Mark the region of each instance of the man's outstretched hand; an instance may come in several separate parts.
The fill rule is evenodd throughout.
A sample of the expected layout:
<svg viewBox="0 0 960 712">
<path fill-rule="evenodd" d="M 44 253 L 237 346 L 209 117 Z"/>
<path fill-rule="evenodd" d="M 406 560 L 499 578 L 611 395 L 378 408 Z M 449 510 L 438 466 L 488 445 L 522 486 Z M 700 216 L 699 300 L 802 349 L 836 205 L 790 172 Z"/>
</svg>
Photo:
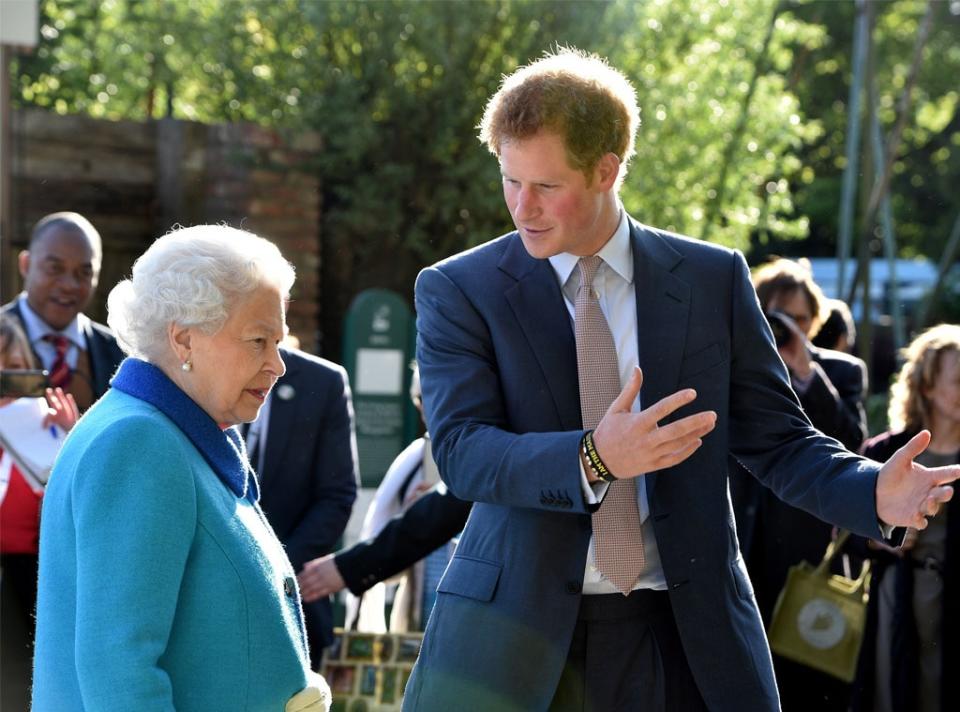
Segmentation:
<svg viewBox="0 0 960 712">
<path fill-rule="evenodd" d="M 934 516 L 943 504 L 953 497 L 953 487 L 948 485 L 960 477 L 960 466 L 950 466 L 935 468 L 928 468 L 914 462 L 915 458 L 927 448 L 931 438 L 929 431 L 924 430 L 919 433 L 893 455 L 881 468 L 876 487 L 876 503 L 877 515 L 884 524 L 895 526 L 910 527 L 921 530 L 927 527 L 927 517 Z"/>
</svg>

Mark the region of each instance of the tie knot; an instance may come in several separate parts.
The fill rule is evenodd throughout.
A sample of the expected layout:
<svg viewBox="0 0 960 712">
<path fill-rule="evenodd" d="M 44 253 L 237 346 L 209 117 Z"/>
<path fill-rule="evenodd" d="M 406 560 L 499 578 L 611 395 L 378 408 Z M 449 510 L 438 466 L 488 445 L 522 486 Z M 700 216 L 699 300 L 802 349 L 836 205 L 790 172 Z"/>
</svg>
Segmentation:
<svg viewBox="0 0 960 712">
<path fill-rule="evenodd" d="M 599 268 L 603 261 L 597 254 L 592 256 L 584 257 L 580 258 L 578 264 L 581 280 L 581 288 L 588 289 L 592 287 L 594 278 Z"/>
<path fill-rule="evenodd" d="M 64 336 L 60 334 L 48 333 L 41 338 L 54 346 L 58 354 L 62 354 L 65 353 L 69 344 L 69 340 Z"/>
</svg>

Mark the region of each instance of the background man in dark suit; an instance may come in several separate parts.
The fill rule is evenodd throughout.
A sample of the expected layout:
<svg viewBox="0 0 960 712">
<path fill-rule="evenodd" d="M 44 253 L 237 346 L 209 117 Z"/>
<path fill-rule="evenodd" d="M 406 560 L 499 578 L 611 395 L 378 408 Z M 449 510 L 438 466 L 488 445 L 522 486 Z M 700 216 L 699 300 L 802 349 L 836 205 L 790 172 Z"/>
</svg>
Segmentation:
<svg viewBox="0 0 960 712">
<path fill-rule="evenodd" d="M 45 216 L 33 228 L 28 246 L 19 256 L 19 270 L 24 282 L 24 292 L 13 301 L 3 306 L 3 312 L 15 317 L 23 327 L 39 363 L 50 372 L 51 383 L 73 394 L 81 413 L 106 392 L 112 375 L 123 356 L 112 334 L 106 326 L 92 321 L 82 313 L 96 289 L 102 258 L 101 237 L 89 221 L 77 213 L 62 212 Z"/>
<path fill-rule="evenodd" d="M 504 198 L 518 230 L 424 270 L 417 280 L 418 357 L 427 418 L 439 471 L 455 496 L 474 503 L 466 528 L 438 589 L 437 602 L 403 700 L 406 710 L 776 710 L 778 702 L 766 639 L 738 548 L 728 495 L 727 468 L 731 455 L 789 502 L 866 536 L 881 537 L 881 525 L 920 526 L 950 495 L 960 468 L 925 469 L 911 461 L 930 439 L 920 435 L 883 466 L 861 460 L 813 429 L 800 409 L 756 298 L 742 254 L 642 226 L 627 215 L 616 197 L 639 121 L 635 94 L 627 79 L 597 58 L 565 49 L 514 72 L 487 106 L 480 135 L 501 162 Z"/>
<path fill-rule="evenodd" d="M 298 350 L 283 349 L 281 354 L 287 369 L 272 391 L 257 420 L 246 433 L 250 459 L 260 478 L 262 509 L 283 545 L 296 571 L 300 571 L 306 562 L 333 551 L 346 526 L 356 497 L 358 472 L 352 401 L 346 372 L 340 366 Z M 332 641 L 332 609 L 329 599 L 325 597 L 304 605 L 313 668 L 319 664 L 323 649 Z"/>
</svg>

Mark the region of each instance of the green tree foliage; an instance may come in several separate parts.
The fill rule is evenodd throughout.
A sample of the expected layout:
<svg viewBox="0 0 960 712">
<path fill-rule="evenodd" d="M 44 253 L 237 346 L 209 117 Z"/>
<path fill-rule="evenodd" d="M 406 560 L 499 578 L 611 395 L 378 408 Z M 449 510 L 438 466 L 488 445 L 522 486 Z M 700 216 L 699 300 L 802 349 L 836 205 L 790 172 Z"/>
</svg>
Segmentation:
<svg viewBox="0 0 960 712">
<path fill-rule="evenodd" d="M 326 144 L 317 168 L 324 181 L 324 233 L 362 262 L 385 247 L 402 249 L 419 265 L 510 228 L 500 200 L 498 167 L 474 137 L 483 106 L 504 74 L 557 44 L 572 44 L 603 54 L 635 80 L 645 121 L 623 195 L 628 208 L 652 224 L 696 235 L 702 233 L 706 204 L 715 196 L 717 165 L 741 112 L 749 111 L 748 128 L 735 149 L 715 240 L 744 247 L 751 232 L 762 228 L 785 238 L 805 235 L 806 221 L 793 212 L 788 180 L 800 169 L 795 153 L 818 133 L 816 123 L 802 121 L 795 96 L 783 91 L 784 77 L 759 52 L 773 0 L 710 0 L 630 2 L 414 2 L 398 0 L 355 2 L 281 0 L 267 3 L 202 0 L 145 3 L 132 0 L 46 0 L 42 4 L 42 43 L 35 55 L 21 59 L 16 69 L 21 103 L 111 118 L 175 117 L 210 122 L 244 119 L 280 127 L 309 127 L 321 132 Z M 747 84 L 758 64 L 765 69 L 750 107 L 743 106 Z M 776 33 L 793 38 L 803 27 L 797 20 L 783 20 Z"/>
<path fill-rule="evenodd" d="M 901 257 L 925 255 L 937 262 L 960 207 L 960 195 L 955 187 L 960 183 L 960 83 L 960 3 L 937 2 L 933 32 L 923 52 L 922 62 L 891 184 L 891 201 Z M 841 176 L 845 166 L 846 112 L 852 69 L 852 41 L 856 8 L 853 2 L 820 1 L 796 3 L 791 15 L 820 30 L 817 38 L 797 38 L 783 44 L 789 60 L 783 67 L 786 89 L 797 96 L 805 120 L 814 120 L 822 129 L 820 135 L 799 150 L 798 157 L 803 167 L 793 185 L 797 209 L 810 219 L 810 239 L 803 247 L 803 254 L 835 255 Z M 919 23 L 926 10 L 926 3 L 915 0 L 870 2 L 875 17 L 873 60 L 879 117 L 884 135 L 888 137 L 898 118 L 895 108 L 907 75 Z M 774 234 L 755 234 L 757 251 L 797 252 Z M 869 133 L 865 124 L 860 166 L 867 162 Z M 871 242 L 870 251 L 880 255 L 882 247 L 879 238 Z M 868 188 L 861 184 L 860 194 Z"/>
<path fill-rule="evenodd" d="M 611 12 L 611 27 L 630 27 L 633 31 L 611 34 L 605 51 L 617 65 L 626 68 L 638 87 L 644 120 L 638 139 L 638 152 L 623 197 L 628 208 L 647 222 L 695 236 L 704 234 L 708 205 L 718 197 L 718 177 L 728 155 L 724 196 L 710 239 L 745 249 L 752 232 L 768 231 L 785 240 L 806 236 L 807 219 L 794 210 L 789 186 L 802 167 L 796 156 L 805 143 L 819 136 L 819 124 L 802 116 L 797 98 L 784 88 L 782 44 L 786 38 L 817 39 L 819 30 L 778 12 L 774 34 L 777 44 L 764 55 L 760 51 L 777 3 L 766 1 L 713 1 L 680 3 L 663 1 L 618 4 Z M 745 103 L 754 73 L 759 79 L 750 104 Z M 748 111 L 743 134 L 737 135 L 735 129 L 744 111 Z"/>
<path fill-rule="evenodd" d="M 455 2 L 274 0 L 261 2 L 233 0 L 41 0 L 41 46 L 13 64 L 19 103 L 113 119 L 173 117 L 208 122 L 248 120 L 285 130 L 314 129 L 325 142 L 315 168 L 323 184 L 322 236 L 328 268 L 348 277 L 352 287 L 390 286 L 409 294 L 415 271 L 422 265 L 507 230 L 511 224 L 501 201 L 497 163 L 476 140 L 476 124 L 503 74 L 559 44 L 571 44 L 605 55 L 636 83 L 643 119 L 635 157 L 621 194 L 627 208 L 645 222 L 693 235 L 743 248 L 831 254 L 835 233 L 844 140 L 854 6 L 852 2 L 751 0 L 624 0 L 592 1 L 480 0 Z M 960 170 L 956 77 L 960 74 L 958 18 L 945 2 L 929 45 L 893 185 L 895 212 L 904 253 L 937 252 L 959 204 L 954 187 Z M 876 66 L 882 125 L 889 132 L 923 4 L 909 0 L 877 3 Z M 813 231 L 814 243 L 792 248 L 788 243 Z"/>
</svg>

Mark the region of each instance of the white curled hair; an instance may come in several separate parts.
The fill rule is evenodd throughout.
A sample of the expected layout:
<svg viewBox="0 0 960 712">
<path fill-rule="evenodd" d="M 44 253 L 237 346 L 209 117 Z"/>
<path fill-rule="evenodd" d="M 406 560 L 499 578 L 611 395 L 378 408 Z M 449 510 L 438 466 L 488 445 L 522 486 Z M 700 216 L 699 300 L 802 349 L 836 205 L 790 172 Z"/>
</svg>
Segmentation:
<svg viewBox="0 0 960 712">
<path fill-rule="evenodd" d="M 186 228 L 177 228 L 156 240 L 134 263 L 131 278 L 121 281 L 111 290 L 107 301 L 109 326 L 114 332 L 122 349 L 128 354 L 155 363 L 159 362 L 168 351 L 168 327 L 172 323 L 187 327 L 196 327 L 208 334 L 216 333 L 224 324 L 234 303 L 265 284 L 277 287 L 283 296 L 288 296 L 295 278 L 294 269 L 273 243 L 249 232 L 221 225 L 202 225 Z"/>
</svg>

